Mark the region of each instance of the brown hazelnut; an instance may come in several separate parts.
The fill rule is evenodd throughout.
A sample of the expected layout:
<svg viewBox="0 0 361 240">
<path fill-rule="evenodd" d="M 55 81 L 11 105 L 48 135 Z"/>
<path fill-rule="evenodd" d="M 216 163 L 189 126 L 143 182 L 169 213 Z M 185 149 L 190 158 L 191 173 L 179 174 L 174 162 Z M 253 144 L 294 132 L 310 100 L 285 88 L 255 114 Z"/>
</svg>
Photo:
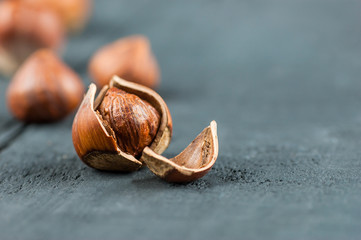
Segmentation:
<svg viewBox="0 0 361 240">
<path fill-rule="evenodd" d="M 98 111 L 104 121 L 113 131 L 118 145 L 121 150 L 134 156 L 139 156 L 145 147 L 151 144 L 157 132 L 160 121 L 160 115 L 154 107 L 146 101 L 133 94 L 129 93 L 114 87 L 108 89 L 101 103 L 98 108 Z"/>
<path fill-rule="evenodd" d="M 42 48 L 50 48 L 54 50 L 59 50 L 64 41 L 64 28 L 62 23 L 57 14 L 51 10 L 40 6 L 36 7 L 15 0 L 13 1 L 4 1 L 0 2 L 0 57 L 2 64 L 0 67 L 0 71 L 6 74 L 10 74 L 32 53 L 37 49 Z"/>
<path fill-rule="evenodd" d="M 13 78 L 7 90 L 7 104 L 9 109 L 15 117 L 22 121 L 39 123 L 44 122 L 50 122 L 62 119 L 69 114 L 80 104 L 84 91 L 83 83 L 77 74 L 63 63 L 51 50 L 41 49 L 32 54 L 19 69 Z"/>
<path fill-rule="evenodd" d="M 73 143 L 76 151 L 81 160 L 88 165 L 99 170 L 120 171 L 134 171 L 141 167 L 142 163 L 140 157 L 144 147 L 148 146 L 153 151 L 160 154 L 167 148 L 171 139 L 172 131 L 172 122 L 167 105 L 159 95 L 149 88 L 121 79 L 117 77 L 113 77 L 109 84 L 103 87 L 95 100 L 96 86 L 92 83 L 74 119 L 72 131 Z"/>
<path fill-rule="evenodd" d="M 49 8 L 56 12 L 60 17 L 66 27 L 71 31 L 78 31 L 82 29 L 87 21 L 89 17 L 91 10 L 91 0 L 20 0 L 34 6 L 41 6 Z"/>
<path fill-rule="evenodd" d="M 152 90 L 144 86 L 121 79 L 115 76 L 100 92 L 95 100 L 96 86 L 92 83 L 74 119 L 72 133 L 74 147 L 81 160 L 89 166 L 100 170 L 119 171 L 134 171 L 140 168 L 144 163 L 158 176 L 170 182 L 187 182 L 195 180 L 205 175 L 212 167 L 218 157 L 218 144 L 216 122 L 212 122 L 184 151 L 174 158 L 168 159 L 160 155 L 169 145 L 172 133 L 172 121 L 167 106 L 161 97 Z"/>
<path fill-rule="evenodd" d="M 149 41 L 145 36 L 137 35 L 124 38 L 122 38 L 110 44 L 103 47 L 96 52 L 89 63 L 89 72 L 95 83 L 100 87 L 105 86 L 113 75 L 116 75 L 122 78 L 154 89 L 159 83 L 160 76 L 159 69 L 157 62 L 151 51 Z"/>
</svg>

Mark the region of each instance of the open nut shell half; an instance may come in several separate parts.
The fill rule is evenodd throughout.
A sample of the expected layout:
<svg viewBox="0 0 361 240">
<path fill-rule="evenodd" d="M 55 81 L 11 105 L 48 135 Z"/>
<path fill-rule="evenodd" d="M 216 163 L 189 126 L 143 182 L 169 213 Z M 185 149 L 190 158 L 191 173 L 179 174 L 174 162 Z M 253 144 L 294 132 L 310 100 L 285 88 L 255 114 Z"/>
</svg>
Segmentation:
<svg viewBox="0 0 361 240">
<path fill-rule="evenodd" d="M 152 172 L 161 178 L 169 182 L 178 182 L 180 183 L 193 181 L 202 177 L 209 171 L 216 161 L 218 154 L 218 148 L 217 125 L 215 121 L 212 121 L 209 126 L 202 131 L 192 142 L 188 147 L 183 150 L 180 154 L 173 158 L 168 159 L 156 153 L 149 148 L 145 148 L 143 151 L 142 159 Z"/>
<path fill-rule="evenodd" d="M 160 124 L 156 135 L 149 148 L 157 154 L 161 154 L 168 146 L 170 142 L 172 133 L 172 120 L 168 108 L 163 100 L 157 93 L 150 89 L 141 85 L 124 80 L 116 76 L 114 76 L 108 85 L 103 88 L 95 100 L 96 86 L 92 83 L 75 117 L 73 124 L 72 133 L 73 143 L 76 151 L 81 160 L 86 164 L 91 167 L 101 170 L 130 172 L 139 169 L 142 165 L 142 161 L 129 154 L 122 152 L 117 145 L 116 141 L 112 135 L 108 131 L 95 111 L 104 98 L 105 94 L 110 87 L 115 87 L 132 94 L 136 95 L 150 103 L 159 113 L 161 116 Z"/>
</svg>

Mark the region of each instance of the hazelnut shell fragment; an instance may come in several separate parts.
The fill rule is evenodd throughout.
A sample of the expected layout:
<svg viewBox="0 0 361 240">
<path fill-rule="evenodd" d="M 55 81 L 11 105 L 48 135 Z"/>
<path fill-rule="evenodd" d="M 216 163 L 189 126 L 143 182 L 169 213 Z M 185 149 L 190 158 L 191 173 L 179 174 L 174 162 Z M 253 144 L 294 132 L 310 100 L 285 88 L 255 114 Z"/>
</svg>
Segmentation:
<svg viewBox="0 0 361 240">
<path fill-rule="evenodd" d="M 37 123 L 58 121 L 63 118 L 75 110 L 80 103 L 84 92 L 84 87 L 82 82 L 78 75 L 61 61 L 51 50 L 45 49 L 41 49 L 32 54 L 19 69 L 11 81 L 7 90 L 7 104 L 9 109 L 17 119 L 26 122 L 32 122 Z"/>
<path fill-rule="evenodd" d="M 162 98 L 152 90 L 148 88 L 135 83 L 129 82 L 118 77 L 114 76 L 108 85 L 103 88 L 95 100 L 96 86 L 92 83 L 74 119 L 72 131 L 73 143 L 76 151 L 81 160 L 86 164 L 91 167 L 101 170 L 130 172 L 139 169 L 142 165 L 142 160 L 137 159 L 133 156 L 122 151 L 118 146 L 111 128 L 104 125 L 102 120 L 96 110 L 101 103 L 108 89 L 114 87 L 137 96 L 151 104 L 157 110 L 160 115 L 160 122 L 158 131 L 149 148 L 160 155 L 168 146 L 171 140 L 172 128 L 172 122 L 168 108 Z"/>
<path fill-rule="evenodd" d="M 120 39 L 101 48 L 94 54 L 89 64 L 89 72 L 95 83 L 100 87 L 106 85 L 111 77 L 115 75 L 127 80 L 133 82 L 152 88 L 154 88 L 158 85 L 160 77 L 159 68 L 156 60 L 152 53 L 149 41 L 145 36 L 139 35 L 135 35 Z"/>
<path fill-rule="evenodd" d="M 176 182 L 181 183 L 193 181 L 202 177 L 209 171 L 216 161 L 218 154 L 218 149 L 217 126 L 215 121 L 212 121 L 209 126 L 202 131 L 193 141 L 193 142 L 178 155 L 174 158 L 168 159 L 156 153 L 149 148 L 145 148 L 143 151 L 142 159 L 150 170 L 159 177 L 169 182 Z"/>
</svg>

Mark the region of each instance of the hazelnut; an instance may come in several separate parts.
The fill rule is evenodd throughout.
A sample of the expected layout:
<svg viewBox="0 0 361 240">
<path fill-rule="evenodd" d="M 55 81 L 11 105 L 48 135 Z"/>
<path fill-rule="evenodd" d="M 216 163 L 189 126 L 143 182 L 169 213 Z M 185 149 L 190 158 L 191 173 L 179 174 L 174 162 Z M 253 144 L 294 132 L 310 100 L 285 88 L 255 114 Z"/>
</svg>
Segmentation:
<svg viewBox="0 0 361 240">
<path fill-rule="evenodd" d="M 56 13 L 49 9 L 40 6 L 36 7 L 17 1 L 1 1 L 0 6 L 0 57 L 2 64 L 0 68 L 1 71 L 6 74 L 11 74 L 31 53 L 40 48 L 50 48 L 57 51 L 62 45 L 65 37 L 63 24 Z"/>
<path fill-rule="evenodd" d="M 136 35 L 120 39 L 110 44 L 103 47 L 96 52 L 89 63 L 89 72 L 95 83 L 100 87 L 106 85 L 111 77 L 115 75 L 127 80 L 133 82 L 152 88 L 154 88 L 158 85 L 160 77 L 159 69 L 156 60 L 151 51 L 149 40 L 144 36 Z"/>
<path fill-rule="evenodd" d="M 172 133 L 172 121 L 167 106 L 161 97 L 152 90 L 144 86 L 121 79 L 115 76 L 100 92 L 95 100 L 96 86 L 92 83 L 75 117 L 72 130 L 73 144 L 78 155 L 83 162 L 91 167 L 101 170 L 118 171 L 134 171 L 138 169 L 145 163 L 153 173 L 169 182 L 187 182 L 195 180 L 205 175 L 211 168 L 215 162 L 218 155 L 218 144 L 216 124 L 214 120 L 182 153 L 175 157 L 168 159 L 160 155 L 169 145 Z"/>
<path fill-rule="evenodd" d="M 108 89 L 98 109 L 99 112 L 102 118 L 114 132 L 117 143 L 121 150 L 134 156 L 139 156 L 144 148 L 145 147 L 151 144 L 157 132 L 160 121 L 160 116 L 157 110 L 150 104 L 146 101 L 133 94 L 128 93 L 115 87 Z"/>
<path fill-rule="evenodd" d="M 20 0 L 34 6 L 41 6 L 49 8 L 56 12 L 60 17 L 66 27 L 71 31 L 78 31 L 82 29 L 87 21 L 89 17 L 91 10 L 91 0 Z"/>
<path fill-rule="evenodd" d="M 140 157 L 144 147 L 148 146 L 153 151 L 160 154 L 167 148 L 171 139 L 172 129 L 172 122 L 167 105 L 159 95 L 149 88 L 121 79 L 117 77 L 113 77 L 109 84 L 103 87 L 95 100 L 96 86 L 92 83 L 74 119 L 72 131 L 73 143 L 76 151 L 81 160 L 88 165 L 99 170 L 120 171 L 134 171 L 141 167 L 142 163 Z"/>
<path fill-rule="evenodd" d="M 13 78 L 7 90 L 7 104 L 9 109 L 15 117 L 24 122 L 35 122 L 35 123 L 56 121 L 70 114 L 80 103 L 84 92 L 84 86 L 79 76 L 63 63 L 51 50 L 45 49 L 41 49 L 32 54 L 19 69 Z"/>
</svg>

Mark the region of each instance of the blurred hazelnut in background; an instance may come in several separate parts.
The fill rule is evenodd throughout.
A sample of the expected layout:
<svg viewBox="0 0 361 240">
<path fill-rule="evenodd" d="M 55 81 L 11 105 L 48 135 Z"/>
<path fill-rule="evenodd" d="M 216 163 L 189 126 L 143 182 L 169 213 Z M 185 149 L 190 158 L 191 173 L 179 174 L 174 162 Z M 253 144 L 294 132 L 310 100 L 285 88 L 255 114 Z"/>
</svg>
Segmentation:
<svg viewBox="0 0 361 240">
<path fill-rule="evenodd" d="M 40 48 L 49 48 L 55 50 L 60 50 L 65 40 L 65 31 L 63 23 L 57 14 L 51 9 L 41 6 L 34 6 L 21 1 L 13 0 L 11 1 L 0 1 L 0 72 L 7 75 L 11 75 L 25 59 L 36 50 Z"/>
<path fill-rule="evenodd" d="M 126 80 L 147 86 L 147 87 L 154 88 L 159 84 L 160 78 L 160 71 L 156 60 L 152 53 L 149 41 L 145 36 L 139 35 L 135 35 L 120 39 L 101 48 L 94 54 L 89 64 L 89 73 L 96 84 L 101 87 L 107 84 L 114 74 Z"/>
<path fill-rule="evenodd" d="M 91 0 L 20 0 L 34 6 L 40 6 L 49 8 L 55 11 L 60 17 L 67 29 L 72 32 L 82 30 L 90 16 L 91 8 L 92 5 Z"/>
<path fill-rule="evenodd" d="M 24 122 L 36 123 L 49 122 L 53 122 L 61 119 L 65 117 L 76 109 L 82 100 L 84 92 L 84 86 L 79 76 L 71 69 L 67 66 L 49 49 L 40 49 L 30 56 L 19 69 L 14 76 L 7 90 L 7 104 L 10 111 L 16 118 Z"/>
</svg>

